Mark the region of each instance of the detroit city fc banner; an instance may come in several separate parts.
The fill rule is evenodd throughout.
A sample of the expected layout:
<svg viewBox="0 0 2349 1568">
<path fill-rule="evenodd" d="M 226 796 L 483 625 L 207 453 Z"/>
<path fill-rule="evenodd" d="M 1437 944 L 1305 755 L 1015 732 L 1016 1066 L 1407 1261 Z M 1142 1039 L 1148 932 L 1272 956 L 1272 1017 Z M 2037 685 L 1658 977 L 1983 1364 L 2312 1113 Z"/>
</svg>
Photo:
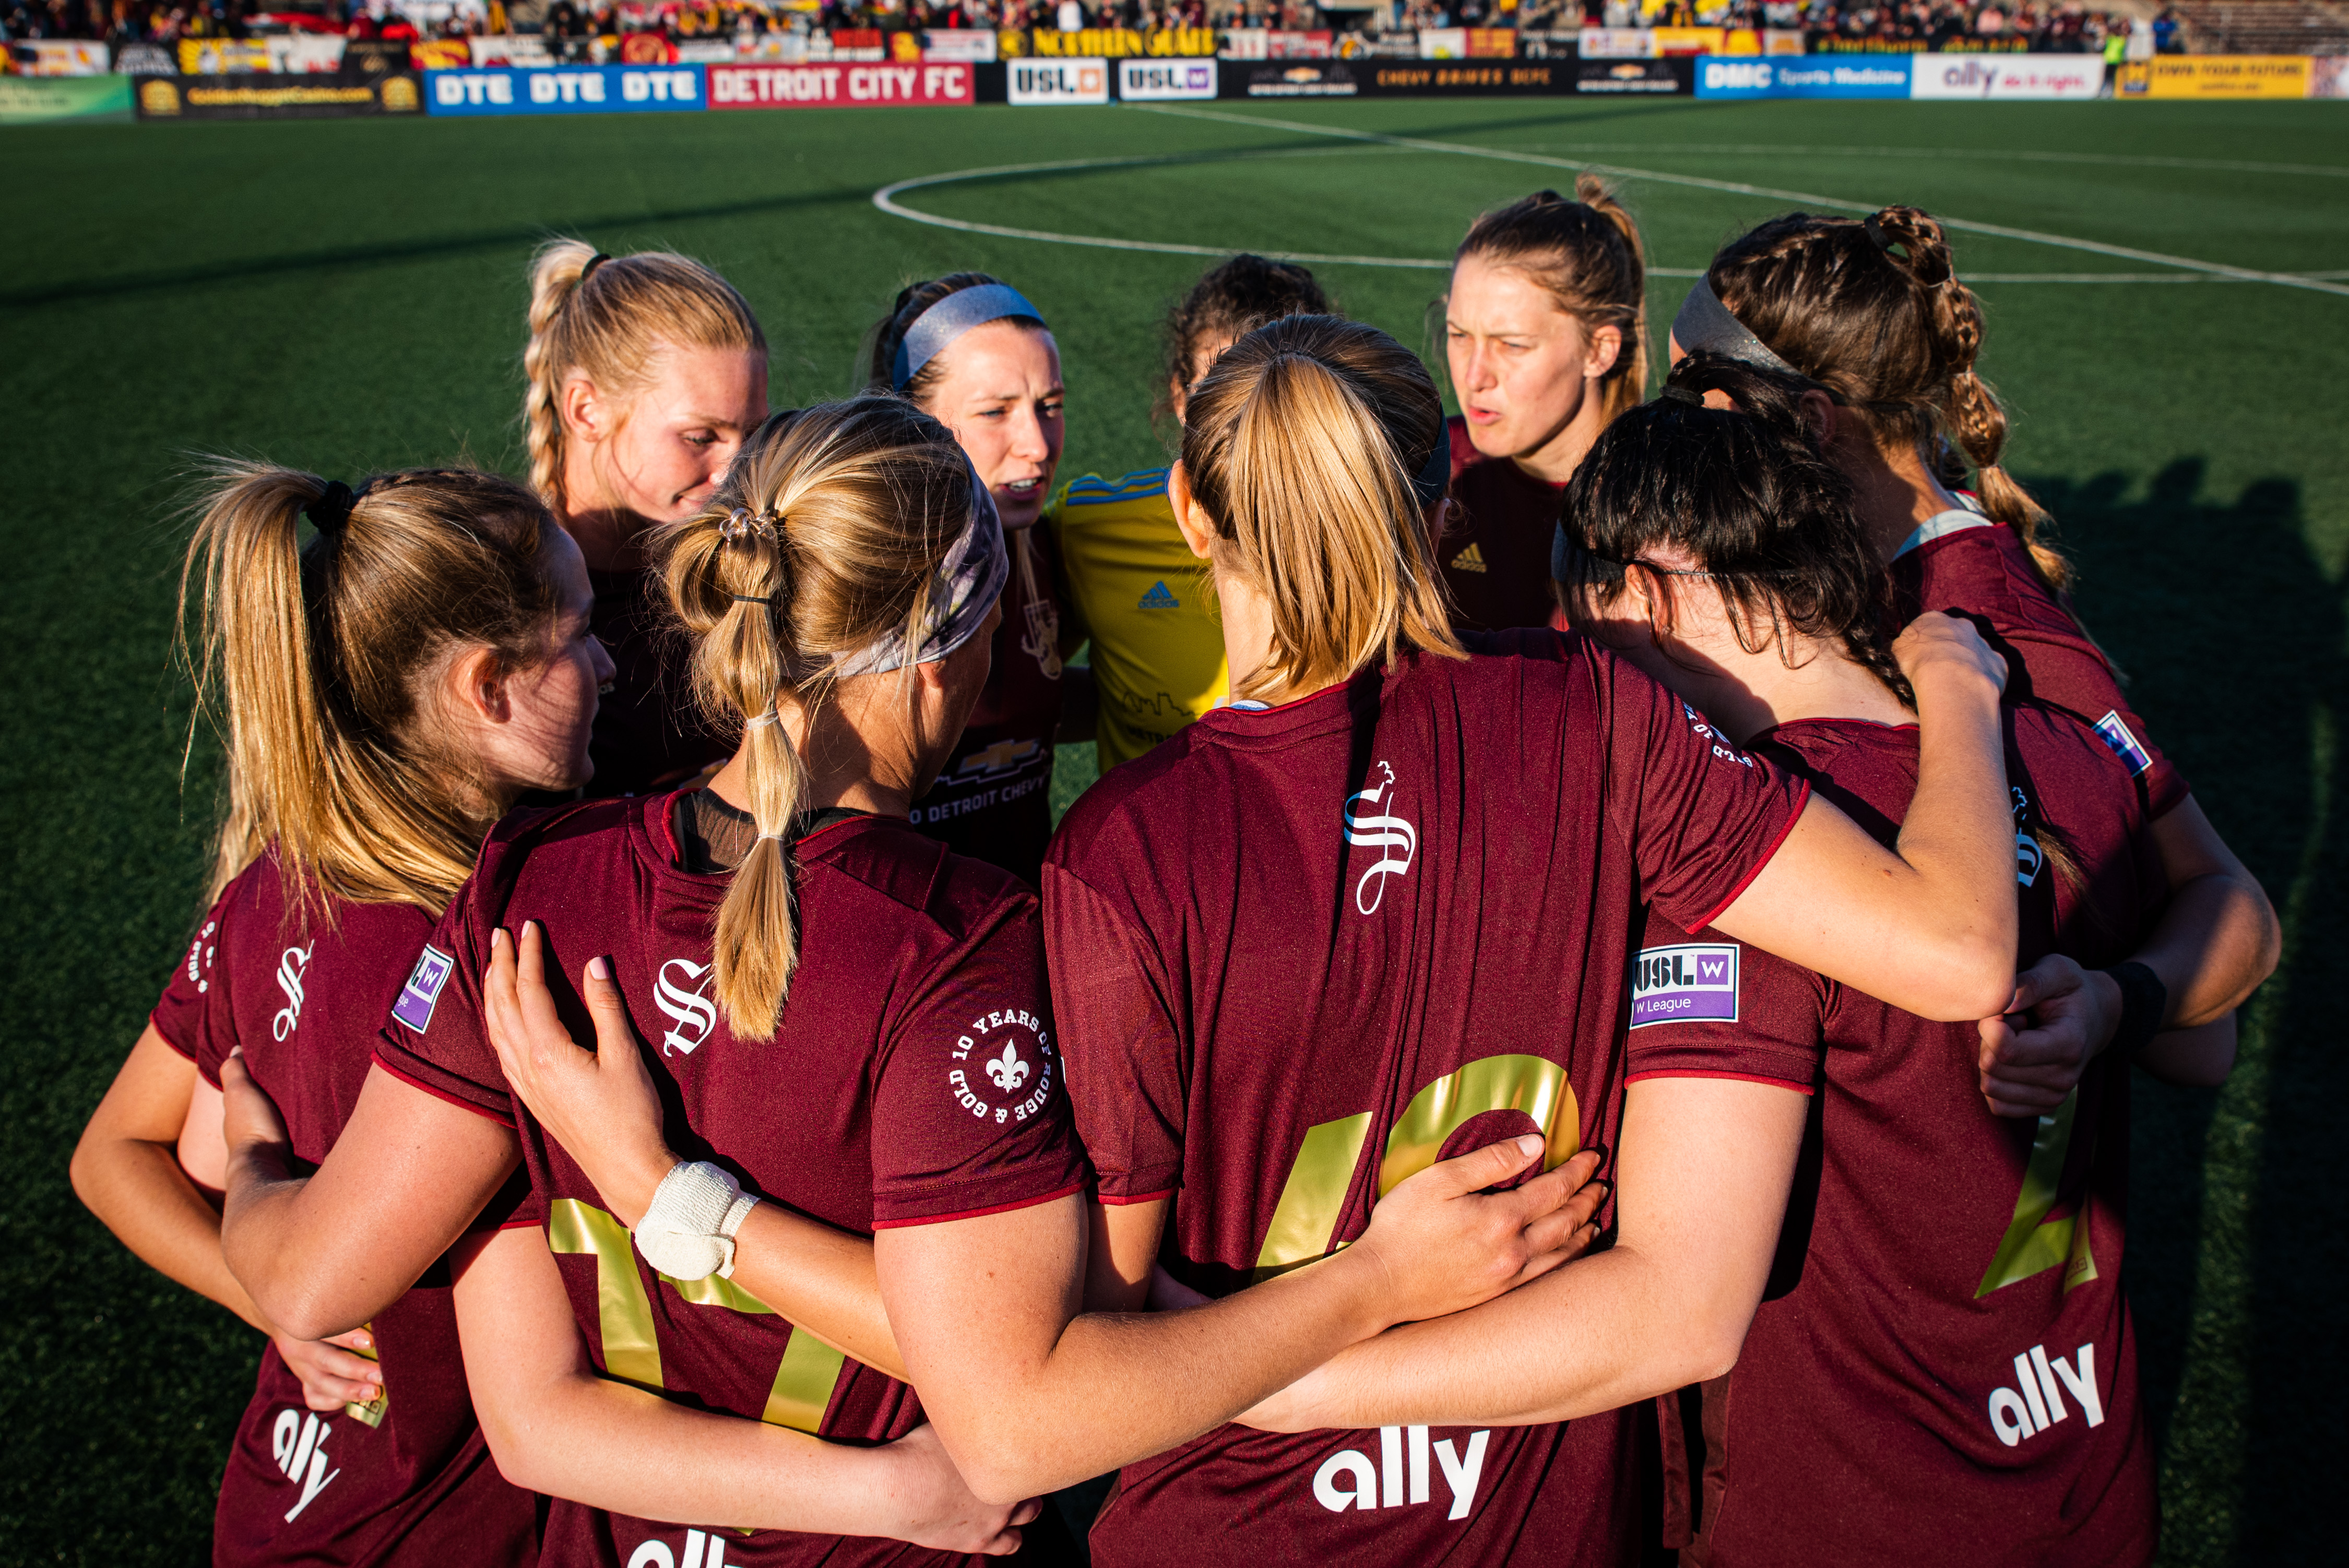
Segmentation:
<svg viewBox="0 0 2349 1568">
<path fill-rule="evenodd" d="M 970 62 L 927 62 L 917 64 L 838 64 L 709 66 L 708 69 L 709 107 L 717 110 L 774 108 L 969 105 L 975 102 L 975 71 Z"/>
</svg>

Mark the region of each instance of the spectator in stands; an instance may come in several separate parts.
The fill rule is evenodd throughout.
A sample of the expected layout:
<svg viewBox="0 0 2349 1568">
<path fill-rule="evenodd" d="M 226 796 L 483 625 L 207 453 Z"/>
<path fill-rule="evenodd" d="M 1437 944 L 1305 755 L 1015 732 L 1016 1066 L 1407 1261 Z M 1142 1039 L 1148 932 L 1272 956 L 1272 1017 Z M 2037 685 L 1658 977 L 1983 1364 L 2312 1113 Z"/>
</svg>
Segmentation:
<svg viewBox="0 0 2349 1568">
<path fill-rule="evenodd" d="M 1082 30 L 1087 25 L 1086 12 L 1079 0 L 1059 0 L 1056 14 L 1056 24 L 1059 30 L 1064 33 L 1071 33 Z"/>
</svg>

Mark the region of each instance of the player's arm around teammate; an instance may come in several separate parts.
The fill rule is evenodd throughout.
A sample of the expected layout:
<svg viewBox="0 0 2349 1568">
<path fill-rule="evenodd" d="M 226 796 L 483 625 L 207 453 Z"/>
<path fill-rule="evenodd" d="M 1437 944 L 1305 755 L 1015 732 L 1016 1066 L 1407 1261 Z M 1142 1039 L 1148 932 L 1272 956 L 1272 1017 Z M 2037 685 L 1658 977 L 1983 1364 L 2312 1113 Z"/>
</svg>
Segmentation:
<svg viewBox="0 0 2349 1568">
<path fill-rule="evenodd" d="M 587 627 L 592 600 L 577 548 L 526 490 L 493 475 L 433 470 L 379 476 L 358 488 L 259 466 L 230 469 L 209 499 L 183 579 L 203 611 L 194 673 L 228 739 L 228 812 L 216 850 L 214 904 L 75 1160 L 76 1185 L 115 1231 L 160 1269 L 264 1326 L 265 1319 L 228 1271 L 209 1197 L 226 1184 L 220 1079 L 250 1068 L 289 1106 L 289 1144 L 306 1161 L 323 1160 L 367 1069 L 375 1026 L 420 939 L 465 874 L 487 826 L 523 790 L 574 789 L 588 776 L 588 730 L 610 663 Z M 533 1508 L 486 1464 L 465 1386 L 445 1280 L 386 1304 L 367 1328 L 322 1346 L 276 1332 L 229 1460 L 216 1532 L 224 1559 L 256 1563 L 367 1558 L 393 1544 L 421 1558 L 460 1535 L 484 1563 L 528 1555 Z M 295 542 L 305 515 L 317 531 L 306 549 Z"/>
<path fill-rule="evenodd" d="M 2160 1024 L 2172 1030 L 2215 1023 L 2241 1004 L 2279 962 L 2281 930 L 2266 893 L 2224 842 L 2129 706 L 2108 659 L 2079 624 L 2068 595 L 2070 563 L 2043 534 L 2052 521 L 2001 464 L 2009 417 L 1976 368 L 1986 325 L 1978 300 L 1958 277 L 1945 232 L 1927 212 L 1892 206 L 1859 221 L 1795 213 L 1769 221 L 1723 249 L 1674 318 L 1672 358 L 1705 348 L 1795 389 L 1823 452 L 1848 476 L 1869 544 L 1888 564 L 1901 613 L 1945 609 L 1981 618 L 2018 668 L 2010 671 L 2013 694 L 2064 710 L 2095 727 L 2129 765 L 2147 799 L 2153 843 L 2172 892 L 2160 924 L 2134 959 L 2160 980 Z M 2078 984 L 2095 993 L 2078 1003 L 2116 1018 L 2124 1002 L 2108 976 L 2083 979 L 2057 964 L 2026 981 L 2008 1012 L 2045 1006 Z M 1986 1022 L 1985 1052 L 2033 1052 L 1993 1021 Z M 2055 1071 L 2078 1060 L 2079 1035 L 2066 1029 L 2066 1042 L 2045 1041 Z M 2037 1114 L 2026 1094 L 2016 1113 Z"/>
</svg>

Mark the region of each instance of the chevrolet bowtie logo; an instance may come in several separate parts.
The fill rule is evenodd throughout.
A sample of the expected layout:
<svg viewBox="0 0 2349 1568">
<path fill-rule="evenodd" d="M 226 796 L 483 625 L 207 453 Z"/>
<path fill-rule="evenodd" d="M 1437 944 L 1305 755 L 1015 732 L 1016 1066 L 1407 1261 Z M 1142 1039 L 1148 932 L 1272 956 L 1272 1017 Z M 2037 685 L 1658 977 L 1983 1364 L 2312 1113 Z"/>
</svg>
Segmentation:
<svg viewBox="0 0 2349 1568">
<path fill-rule="evenodd" d="M 1040 748 L 1034 740 L 1016 741 L 1006 739 L 962 758 L 957 769 L 957 777 L 985 776 L 1009 770 L 1035 756 Z"/>
</svg>

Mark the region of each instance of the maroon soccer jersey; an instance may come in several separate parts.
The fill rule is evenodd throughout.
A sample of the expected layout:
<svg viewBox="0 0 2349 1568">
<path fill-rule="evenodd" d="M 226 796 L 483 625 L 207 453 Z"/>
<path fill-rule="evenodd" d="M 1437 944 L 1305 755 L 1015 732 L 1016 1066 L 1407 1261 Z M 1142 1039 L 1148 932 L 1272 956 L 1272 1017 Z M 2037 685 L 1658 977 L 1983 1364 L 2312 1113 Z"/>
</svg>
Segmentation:
<svg viewBox="0 0 2349 1568">
<path fill-rule="evenodd" d="M 590 629 L 604 643 L 616 665 L 612 688 L 602 696 L 593 725 L 589 750 L 595 772 L 585 793 L 595 798 L 636 795 L 670 788 L 731 753 L 733 744 L 703 719 L 693 699 L 688 668 L 689 643 L 670 614 L 659 576 L 648 571 L 590 571 L 595 599 Z"/>
<path fill-rule="evenodd" d="M 470 1402 L 446 1264 L 438 1262 L 409 1291 L 371 1320 L 385 1397 L 376 1405 L 316 1415 L 306 1408 L 301 1383 L 271 1345 L 228 1458 L 216 1518 L 214 1559 L 222 1564 L 528 1563 L 535 1559 L 534 1499 L 503 1480 L 491 1460 Z M 433 922 L 411 905 L 349 903 L 314 894 L 304 912 L 294 878 L 265 855 L 233 881 L 212 910 L 151 1016 L 158 1032 L 217 1088 L 221 1065 L 233 1047 L 285 1119 L 294 1152 L 306 1171 L 323 1161 L 356 1105 L 380 1025 Z"/>
<path fill-rule="evenodd" d="M 1701 926 L 1744 889 L 1792 826 L 1805 787 L 1729 746 L 1664 689 L 1588 641 L 1541 631 L 1494 639 L 1526 655 L 1454 660 L 1421 654 L 1278 709 L 1218 710 L 1105 779 L 1071 810 L 1046 865 L 1047 931 L 1078 1122 L 1109 1203 L 1174 1195 L 1162 1261 L 1193 1286 L 1216 1295 L 1324 1254 L 1361 1233 L 1376 1195 L 1434 1161 L 1526 1130 L 1547 1133 L 1554 1163 L 1587 1144 L 1612 1150 L 1630 1061 L 1623 1047 L 1636 922 L 1648 901 Z M 1268 1553 L 1308 1562 L 1617 1563 L 1632 1544 L 1626 1414 L 1520 1429 L 1260 1433 L 1229 1426 L 1127 1470 L 1091 1538 L 1104 1568 L 1158 1563 L 1261 1568 Z M 1665 1069 L 1732 1072 L 1807 1087 L 1816 1049 L 1728 1041 Z"/>
<path fill-rule="evenodd" d="M 1532 477 L 1507 458 L 1486 458 L 1473 447 L 1464 418 L 1454 416 L 1447 423 L 1454 469 L 1450 493 L 1457 510 L 1436 550 L 1442 576 L 1454 605 L 1454 625 L 1462 631 L 1549 626 L 1557 607 L 1550 573 L 1553 537 L 1559 520 L 1564 488 Z"/>
<path fill-rule="evenodd" d="M 2066 712 L 2090 726 L 2124 761 L 2145 791 L 2148 818 L 2161 817 L 2189 797 L 2190 786 L 2152 742 L 2143 721 L 2130 709 L 2109 665 L 2074 615 L 2068 597 L 2047 588 L 2013 529 L 1971 512 L 1944 512 L 1919 532 L 1931 535 L 1902 550 L 1889 567 L 1897 617 L 1903 625 L 1925 611 L 1951 611 L 1987 621 L 1991 643 L 2008 660 L 2007 699 L 2012 702 L 2033 701 Z"/>
<path fill-rule="evenodd" d="M 1002 595 L 1002 621 L 993 638 L 991 672 L 959 742 L 931 790 L 912 807 L 912 821 L 920 830 L 955 851 L 1009 870 L 1033 886 L 1051 832 L 1050 795 L 1055 738 L 1063 706 L 1058 603 L 1054 593 L 1057 552 L 1049 530 L 1037 526 L 1006 534 L 1014 562 Z M 1033 552 L 1023 571 L 1021 552 Z"/>
<path fill-rule="evenodd" d="M 2152 1555 L 2158 1527 L 2152 1460 L 2138 1406 L 2133 1335 L 2121 1288 L 2127 1140 L 2126 1063 L 2100 1057 L 2065 1106 L 2035 1122 L 1994 1117 L 1979 1096 L 1975 1026 L 1930 1023 L 1710 931 L 1650 926 L 1632 1018 L 1633 1057 L 1721 1047 L 1824 1048 L 1824 1078 L 1771 1283 L 1734 1370 L 1703 1390 L 1702 1436 L 1675 1430 L 1680 1402 L 1664 1401 L 1668 1457 L 1702 1455 L 1690 1561 L 1730 1568 L 1756 1564 L 2134 1564 Z M 2164 891 L 2127 767 L 2087 727 L 2049 709 L 2008 710 L 2024 965 L 2054 949 L 2093 966 L 2120 960 L 2159 911 Z M 1819 719 L 1784 726 L 1760 743 L 1888 843 L 1895 837 L 1916 785 L 1916 729 Z"/>
<path fill-rule="evenodd" d="M 479 991 L 493 928 L 536 919 L 547 933 L 549 981 L 575 1037 L 593 1034 L 573 985 L 590 957 L 607 955 L 663 1098 L 668 1144 L 685 1158 L 722 1163 L 750 1190 L 857 1234 L 1010 1210 L 1081 1190 L 1086 1176 L 1061 1089 L 1035 895 L 1000 871 L 950 854 L 899 820 L 864 817 L 818 831 L 797 843 L 802 954 L 778 1037 L 767 1043 L 736 1040 L 712 996 L 711 932 L 730 876 L 678 871 L 668 815 L 672 796 L 511 817 L 491 838 L 474 875 L 423 949 L 377 1049 L 387 1069 L 492 1118 L 518 1119 L 525 1161 L 581 1333 L 605 1373 L 690 1405 L 864 1444 L 899 1438 L 924 1419 L 912 1389 L 823 1346 L 728 1279 L 678 1282 L 654 1274 L 577 1166 L 512 1099 L 483 1028 Z M 900 1542 L 786 1532 L 695 1532 L 555 1501 L 545 1529 L 548 1559 L 564 1563 L 635 1563 L 643 1542 L 659 1541 L 681 1563 L 722 1539 L 726 1563 L 744 1567 L 963 1563 Z"/>
</svg>

